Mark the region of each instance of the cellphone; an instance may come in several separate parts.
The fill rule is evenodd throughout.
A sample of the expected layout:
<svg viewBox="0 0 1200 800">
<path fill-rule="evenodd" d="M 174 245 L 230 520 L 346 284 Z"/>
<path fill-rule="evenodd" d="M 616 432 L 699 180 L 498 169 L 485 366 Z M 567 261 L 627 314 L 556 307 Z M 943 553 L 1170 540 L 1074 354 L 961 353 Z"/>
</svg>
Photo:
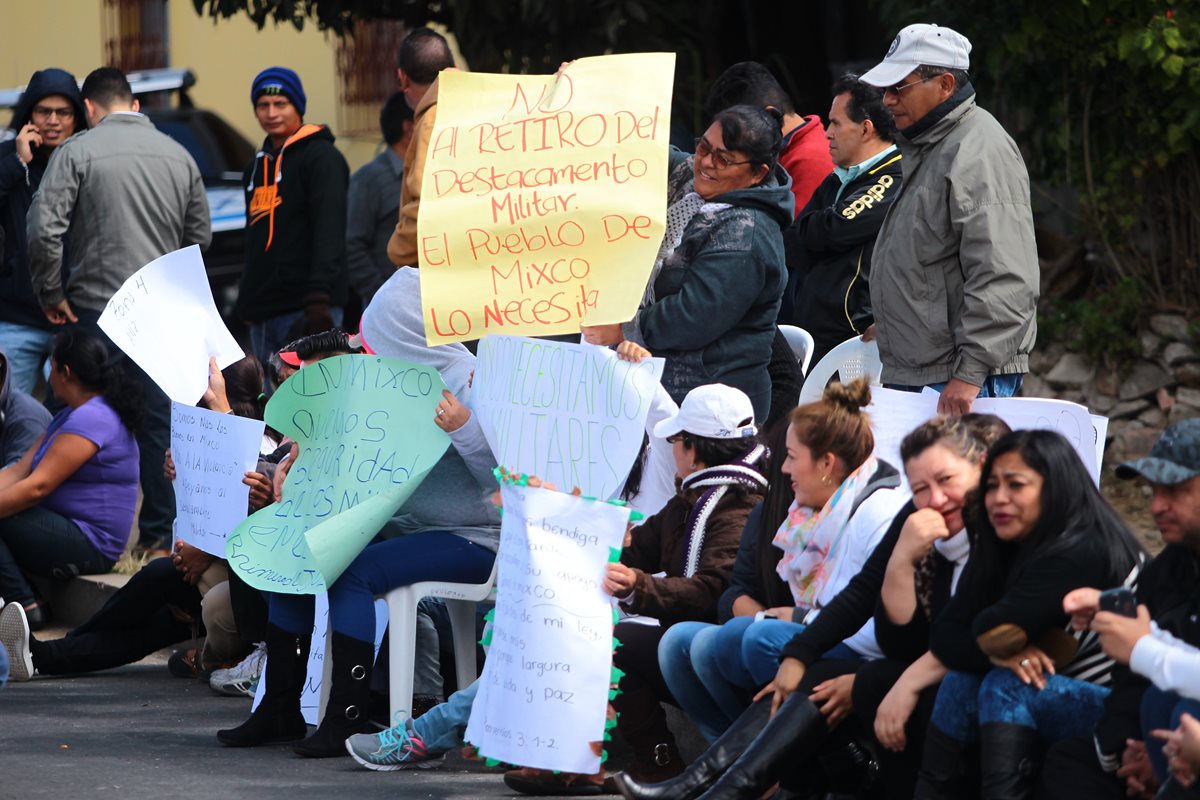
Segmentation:
<svg viewBox="0 0 1200 800">
<path fill-rule="evenodd" d="M 1099 598 L 1099 610 L 1106 611 L 1133 618 L 1137 616 L 1137 602 L 1134 594 L 1130 589 L 1122 587 L 1102 591 Z"/>
</svg>

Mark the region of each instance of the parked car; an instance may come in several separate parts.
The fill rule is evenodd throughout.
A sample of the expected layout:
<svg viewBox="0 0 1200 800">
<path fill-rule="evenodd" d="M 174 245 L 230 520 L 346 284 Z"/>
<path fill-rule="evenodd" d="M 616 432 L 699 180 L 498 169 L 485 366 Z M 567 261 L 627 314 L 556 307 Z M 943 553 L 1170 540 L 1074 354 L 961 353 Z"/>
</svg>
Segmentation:
<svg viewBox="0 0 1200 800">
<path fill-rule="evenodd" d="M 245 196 L 241 182 L 243 170 L 255 155 L 255 146 L 217 114 L 194 106 L 187 92 L 196 82 L 196 75 L 190 69 L 157 69 L 127 74 L 134 93 L 142 103 L 142 110 L 159 129 L 183 145 L 193 157 L 204 180 L 212 219 L 213 242 L 203 256 L 217 307 L 236 336 L 241 332 L 233 323 L 233 309 L 244 261 Z M 10 108 L 16 104 L 24 87 L 0 90 L 0 108 Z"/>
</svg>

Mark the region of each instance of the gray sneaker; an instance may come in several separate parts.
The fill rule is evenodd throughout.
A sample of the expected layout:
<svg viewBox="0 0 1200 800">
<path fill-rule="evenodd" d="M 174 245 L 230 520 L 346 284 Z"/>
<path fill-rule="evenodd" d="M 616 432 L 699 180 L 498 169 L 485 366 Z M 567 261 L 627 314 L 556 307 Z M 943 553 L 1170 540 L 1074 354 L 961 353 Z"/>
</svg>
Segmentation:
<svg viewBox="0 0 1200 800">
<path fill-rule="evenodd" d="M 5 605 L 0 611 L 0 641 L 9 656 L 9 679 L 16 682 L 28 681 L 35 673 L 29 646 L 30 630 L 23 607 L 18 601 Z"/>
<path fill-rule="evenodd" d="M 254 650 L 236 666 L 226 669 L 214 670 L 209 681 L 210 687 L 219 694 L 230 696 L 254 696 L 256 685 L 264 665 L 266 654 L 265 643 L 257 643 Z"/>
<path fill-rule="evenodd" d="M 421 739 L 410 730 L 405 722 L 376 734 L 365 733 L 352 736 L 346 740 L 346 748 L 355 761 L 368 769 L 380 771 L 394 771 L 408 769 L 425 769 L 438 767 L 445 763 L 445 754 L 431 754 Z"/>
</svg>

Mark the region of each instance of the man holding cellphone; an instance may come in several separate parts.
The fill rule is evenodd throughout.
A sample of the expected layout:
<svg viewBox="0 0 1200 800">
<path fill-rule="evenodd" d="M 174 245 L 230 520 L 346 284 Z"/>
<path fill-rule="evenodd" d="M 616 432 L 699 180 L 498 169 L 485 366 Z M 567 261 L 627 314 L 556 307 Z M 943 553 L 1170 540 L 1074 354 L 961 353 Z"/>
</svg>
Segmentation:
<svg viewBox="0 0 1200 800">
<path fill-rule="evenodd" d="M 0 143 L 0 348 L 7 356 L 11 386 L 27 394 L 34 392 L 42 368 L 50 353 L 53 326 L 43 313 L 41 303 L 34 291 L 30 275 L 30 258 L 26 235 L 26 218 L 53 152 L 73 135 L 87 127 L 88 119 L 75 77 L 62 69 L 48 68 L 34 72 L 14 109 L 10 128 L 15 134 L 12 139 Z"/>
<path fill-rule="evenodd" d="M 1064 597 L 1064 606 L 1077 628 L 1089 627 L 1099 634 L 1104 651 L 1120 665 L 1093 741 L 1068 739 L 1052 748 L 1043 773 L 1047 797 L 1082 796 L 1093 798 L 1154 797 L 1155 789 L 1166 778 L 1166 762 L 1159 740 L 1148 736 L 1150 730 L 1177 727 L 1182 713 L 1200 711 L 1200 590 L 1200 419 L 1186 420 L 1165 430 L 1148 457 L 1118 465 L 1115 473 L 1122 479 L 1142 478 L 1153 488 L 1151 510 L 1166 547 L 1139 575 L 1135 604 L 1124 589 L 1079 589 Z"/>
</svg>

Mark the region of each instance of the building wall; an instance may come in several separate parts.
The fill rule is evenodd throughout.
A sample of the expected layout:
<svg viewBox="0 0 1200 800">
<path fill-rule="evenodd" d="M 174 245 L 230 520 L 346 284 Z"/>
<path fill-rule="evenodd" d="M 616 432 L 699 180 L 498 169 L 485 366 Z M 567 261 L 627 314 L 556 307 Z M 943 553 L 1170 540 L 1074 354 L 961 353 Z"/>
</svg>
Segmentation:
<svg viewBox="0 0 1200 800">
<path fill-rule="evenodd" d="M 249 97 L 250 82 L 256 73 L 269 65 L 289 66 L 301 76 L 307 96 L 306 122 L 327 124 L 337 135 L 336 38 L 319 32 L 313 24 L 298 32 L 290 24 L 281 26 L 268 25 L 260 32 L 244 14 L 217 21 L 197 15 L 191 0 L 168 0 L 168 49 L 170 66 L 191 68 L 198 78 L 191 95 L 196 105 L 218 113 L 257 146 L 264 137 L 255 120 Z M 104 43 L 101 22 L 101 0 L 0 0 L 0 26 L 8 33 L 0 50 L 0 88 L 24 85 L 34 70 L 49 66 L 66 68 L 81 80 L 91 69 L 102 64 Z M 337 144 L 354 170 L 371 159 L 379 147 L 379 137 L 338 137 Z"/>
</svg>

